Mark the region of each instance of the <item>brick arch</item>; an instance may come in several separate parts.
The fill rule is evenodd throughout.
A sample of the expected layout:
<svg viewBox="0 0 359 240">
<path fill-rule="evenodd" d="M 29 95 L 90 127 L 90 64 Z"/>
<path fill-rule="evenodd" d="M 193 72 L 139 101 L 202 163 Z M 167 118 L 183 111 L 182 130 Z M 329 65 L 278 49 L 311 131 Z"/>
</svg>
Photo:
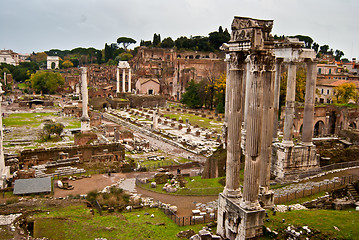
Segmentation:
<svg viewBox="0 0 359 240">
<path fill-rule="evenodd" d="M 323 136 L 325 133 L 325 125 L 323 121 L 321 120 L 320 120 L 316 122 L 314 126 L 314 128 L 313 135 L 318 137 L 319 136 Z"/>
</svg>

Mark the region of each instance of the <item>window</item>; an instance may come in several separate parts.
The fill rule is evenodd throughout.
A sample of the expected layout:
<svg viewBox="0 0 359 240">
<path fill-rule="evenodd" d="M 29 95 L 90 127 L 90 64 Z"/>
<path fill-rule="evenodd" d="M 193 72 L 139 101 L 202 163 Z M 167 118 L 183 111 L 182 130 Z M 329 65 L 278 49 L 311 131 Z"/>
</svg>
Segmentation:
<svg viewBox="0 0 359 240">
<path fill-rule="evenodd" d="M 329 69 L 329 74 L 331 74 L 331 69 Z"/>
<path fill-rule="evenodd" d="M 153 89 L 149 89 L 148 92 L 149 95 L 152 95 L 153 93 Z"/>
<path fill-rule="evenodd" d="M 319 74 L 321 74 L 321 68 L 319 68 L 318 71 Z"/>
<path fill-rule="evenodd" d="M 324 92 L 324 89 L 321 89 L 321 94 L 325 93 Z"/>
<path fill-rule="evenodd" d="M 330 91 L 331 90 L 327 89 L 327 95 L 329 95 Z"/>
</svg>

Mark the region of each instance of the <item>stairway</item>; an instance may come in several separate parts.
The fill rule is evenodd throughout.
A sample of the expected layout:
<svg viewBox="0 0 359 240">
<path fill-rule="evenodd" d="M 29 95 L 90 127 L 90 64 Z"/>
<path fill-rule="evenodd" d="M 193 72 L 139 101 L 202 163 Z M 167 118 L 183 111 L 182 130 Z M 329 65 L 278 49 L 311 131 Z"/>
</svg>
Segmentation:
<svg viewBox="0 0 359 240">
<path fill-rule="evenodd" d="M 347 189 L 348 193 L 352 196 L 355 201 L 359 201 L 359 195 L 358 193 L 352 184 L 348 184 L 350 185 L 347 185 Z"/>
</svg>

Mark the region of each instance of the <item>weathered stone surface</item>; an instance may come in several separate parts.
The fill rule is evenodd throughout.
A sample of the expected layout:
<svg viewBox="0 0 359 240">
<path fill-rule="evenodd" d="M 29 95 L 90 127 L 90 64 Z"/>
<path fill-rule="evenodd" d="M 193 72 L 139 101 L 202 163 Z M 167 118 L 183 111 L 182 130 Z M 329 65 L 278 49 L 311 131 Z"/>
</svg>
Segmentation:
<svg viewBox="0 0 359 240">
<path fill-rule="evenodd" d="M 164 173 L 156 173 L 154 177 L 156 184 L 162 184 L 167 183 L 168 179 L 168 175 Z"/>
</svg>

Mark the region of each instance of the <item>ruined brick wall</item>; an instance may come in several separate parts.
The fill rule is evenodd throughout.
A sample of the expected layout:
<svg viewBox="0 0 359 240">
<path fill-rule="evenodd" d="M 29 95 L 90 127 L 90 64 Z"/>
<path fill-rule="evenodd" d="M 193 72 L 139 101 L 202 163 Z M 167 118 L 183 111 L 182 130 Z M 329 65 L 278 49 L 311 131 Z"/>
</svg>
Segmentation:
<svg viewBox="0 0 359 240">
<path fill-rule="evenodd" d="M 69 158 L 80 156 L 82 161 L 90 161 L 93 156 L 106 154 L 110 154 L 114 155 L 114 159 L 119 161 L 125 159 L 125 151 L 123 145 L 119 143 L 112 143 L 108 144 L 88 145 L 78 146 L 58 147 L 46 149 L 30 149 L 24 150 L 20 153 L 19 160 L 20 165 L 22 164 L 27 165 L 27 163 L 31 162 L 31 159 L 37 159 L 33 164 L 42 164 L 51 161 L 58 160 L 60 152 L 68 153 Z"/>
</svg>

